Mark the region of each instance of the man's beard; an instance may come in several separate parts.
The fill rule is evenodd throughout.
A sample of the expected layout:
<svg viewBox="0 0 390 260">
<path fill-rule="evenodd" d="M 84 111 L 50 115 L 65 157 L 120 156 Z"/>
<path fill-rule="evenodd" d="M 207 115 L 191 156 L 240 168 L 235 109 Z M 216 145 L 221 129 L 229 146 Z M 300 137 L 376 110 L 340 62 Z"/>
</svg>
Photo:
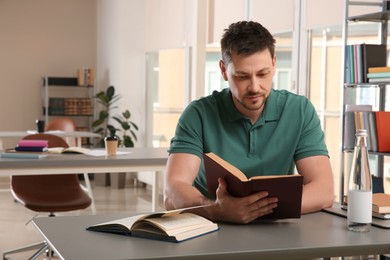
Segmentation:
<svg viewBox="0 0 390 260">
<path fill-rule="evenodd" d="M 242 100 L 238 100 L 236 97 L 236 101 L 237 101 L 246 109 L 251 111 L 255 111 L 260 109 L 265 106 L 264 105 L 266 102 L 267 98 L 265 94 L 266 93 L 261 93 L 255 92 L 257 93 L 247 93 Z M 250 100 L 246 99 L 245 98 L 245 97 L 258 96 L 259 94 L 261 98 L 259 101 L 255 102 L 250 102 Z M 245 102 L 246 101 L 248 102 Z"/>
</svg>

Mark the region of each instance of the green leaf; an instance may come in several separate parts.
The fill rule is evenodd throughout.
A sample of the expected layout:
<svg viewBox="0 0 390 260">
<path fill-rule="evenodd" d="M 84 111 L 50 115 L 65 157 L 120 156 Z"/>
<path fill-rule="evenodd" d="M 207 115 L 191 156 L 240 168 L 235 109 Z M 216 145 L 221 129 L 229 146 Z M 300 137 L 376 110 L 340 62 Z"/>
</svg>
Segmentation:
<svg viewBox="0 0 390 260">
<path fill-rule="evenodd" d="M 122 113 L 122 114 L 125 119 L 129 119 L 131 115 L 129 111 L 130 110 L 126 110 L 126 111 Z"/>
<path fill-rule="evenodd" d="M 132 130 L 130 130 L 131 133 L 134 139 L 137 141 L 137 138 L 135 132 Z"/>
<path fill-rule="evenodd" d="M 115 90 L 114 86 L 109 86 L 106 91 L 106 95 L 109 99 L 110 100 L 112 99 L 115 94 Z"/>
<path fill-rule="evenodd" d="M 123 142 L 125 147 L 134 147 L 134 144 L 130 137 L 126 135 L 124 135 L 123 138 Z"/>
<path fill-rule="evenodd" d="M 107 111 L 103 110 L 101 112 L 100 110 L 99 116 L 99 120 L 104 120 L 108 118 L 109 114 Z"/>
<path fill-rule="evenodd" d="M 138 127 L 135 123 L 131 122 L 130 122 L 133 127 L 137 130 L 138 130 Z"/>
<path fill-rule="evenodd" d="M 100 128 L 99 128 L 93 132 L 100 134 L 103 134 L 104 130 L 101 126 Z"/>
<path fill-rule="evenodd" d="M 120 124 L 122 124 L 122 119 L 116 116 L 111 117 L 117 122 Z"/>
<path fill-rule="evenodd" d="M 125 129 L 125 131 L 130 129 L 130 126 L 128 122 L 125 121 L 121 123 L 121 125 L 123 129 L 124 131 Z"/>
<path fill-rule="evenodd" d="M 102 124 L 104 121 L 100 119 L 97 120 L 92 123 L 92 127 L 94 128 Z"/>
</svg>

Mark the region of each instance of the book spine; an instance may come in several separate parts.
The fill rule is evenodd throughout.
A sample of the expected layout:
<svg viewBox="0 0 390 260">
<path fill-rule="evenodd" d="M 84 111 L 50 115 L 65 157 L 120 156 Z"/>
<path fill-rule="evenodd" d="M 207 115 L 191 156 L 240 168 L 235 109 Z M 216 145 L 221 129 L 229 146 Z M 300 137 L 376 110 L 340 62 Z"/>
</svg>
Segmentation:
<svg viewBox="0 0 390 260">
<path fill-rule="evenodd" d="M 29 153 L 31 154 L 25 153 L 2 153 L 0 156 L 2 158 L 14 158 L 31 159 L 37 159 L 46 157 L 48 155 L 39 154 Z"/>
<path fill-rule="evenodd" d="M 47 147 L 48 145 L 48 141 L 46 140 L 19 140 L 18 145 L 16 146 L 23 147 Z"/>
<path fill-rule="evenodd" d="M 390 112 L 381 111 L 377 111 L 379 112 L 376 112 L 376 125 L 377 133 L 378 151 L 381 152 L 390 152 L 390 131 L 389 133 L 390 125 Z"/>
<path fill-rule="evenodd" d="M 368 82 L 371 83 L 385 82 L 389 82 L 390 81 L 390 77 L 385 77 L 383 78 L 372 78 L 368 79 Z"/>
<path fill-rule="evenodd" d="M 367 74 L 367 78 L 384 78 L 388 77 L 386 78 L 390 77 L 390 72 L 376 72 L 374 73 L 369 73 Z"/>
<path fill-rule="evenodd" d="M 16 146 L 15 149 L 15 151 L 25 151 L 38 152 L 42 152 L 47 151 L 47 147 L 32 147 L 26 146 L 28 147 L 24 146 Z"/>
<path fill-rule="evenodd" d="M 368 67 L 368 72 L 371 73 L 389 72 L 390 72 L 390 67 L 370 67 L 369 69 Z"/>
</svg>

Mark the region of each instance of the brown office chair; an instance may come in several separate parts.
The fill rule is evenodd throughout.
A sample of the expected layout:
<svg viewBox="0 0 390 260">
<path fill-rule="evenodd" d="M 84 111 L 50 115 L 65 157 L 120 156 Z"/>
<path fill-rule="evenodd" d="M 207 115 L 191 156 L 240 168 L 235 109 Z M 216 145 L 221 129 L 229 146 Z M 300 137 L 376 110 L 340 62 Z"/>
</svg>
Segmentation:
<svg viewBox="0 0 390 260">
<path fill-rule="evenodd" d="M 91 205 L 92 201 L 85 191 L 81 187 L 77 174 L 62 174 L 58 175 L 42 175 L 20 176 L 11 176 L 11 190 L 15 199 L 25 207 L 36 212 L 44 212 L 49 213 L 49 216 L 54 216 L 54 212 L 64 212 L 84 209 Z M 22 138 L 28 140 L 48 140 L 48 147 L 68 147 L 66 141 L 60 137 L 49 134 L 33 134 Z M 3 252 L 3 259 L 6 259 L 9 254 L 40 248 L 30 259 L 34 259 L 41 254 L 49 249 L 49 245 L 45 242 L 35 244 Z"/>
<path fill-rule="evenodd" d="M 58 130 L 67 132 L 71 132 L 76 131 L 76 125 L 73 119 L 65 117 L 61 117 L 63 118 L 56 118 L 47 122 L 47 124 L 45 128 L 45 131 Z M 69 141 L 68 144 L 70 146 L 76 146 L 77 144 L 73 137 L 73 140 Z"/>
</svg>

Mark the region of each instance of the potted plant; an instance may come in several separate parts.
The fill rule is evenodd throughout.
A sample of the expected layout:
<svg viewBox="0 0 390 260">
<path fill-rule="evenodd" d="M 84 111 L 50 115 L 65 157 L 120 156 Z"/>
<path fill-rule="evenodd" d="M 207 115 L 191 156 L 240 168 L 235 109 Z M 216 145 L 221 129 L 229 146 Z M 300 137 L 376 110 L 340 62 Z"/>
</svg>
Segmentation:
<svg viewBox="0 0 390 260">
<path fill-rule="evenodd" d="M 95 95 L 98 103 L 102 105 L 102 109 L 99 113 L 98 117 L 92 124 L 95 133 L 99 133 L 101 137 L 97 145 L 100 147 L 104 147 L 104 137 L 111 137 L 115 136 L 118 140 L 118 147 L 134 147 L 134 140 L 137 141 L 137 137 L 135 131 L 137 131 L 138 127 L 135 123 L 131 121 L 131 115 L 130 111 L 126 109 L 125 111 L 118 115 L 112 115 L 112 110 L 118 108 L 116 102 L 121 98 L 120 95 L 116 94 L 114 86 L 109 86 L 105 91 L 101 91 Z M 97 184 L 107 185 L 109 184 L 118 188 L 123 188 L 125 185 L 126 173 L 111 173 L 110 175 L 106 174 L 107 175 L 102 174 L 95 176 L 99 178 L 103 177 L 104 179 L 99 181 L 97 178 Z M 119 128 L 110 123 L 110 119 L 119 124 Z"/>
<path fill-rule="evenodd" d="M 111 115 L 113 109 L 117 108 L 119 107 L 114 104 L 121 98 L 119 94 L 115 94 L 115 90 L 114 86 L 109 86 L 105 91 L 101 91 L 95 95 L 97 102 L 101 104 L 103 108 L 99 113 L 98 118 L 92 123 L 92 127 L 95 129 L 94 132 L 100 134 L 101 138 L 98 143 L 98 146 L 104 147 L 104 137 L 109 136 L 116 136 L 118 139 L 118 146 L 123 147 L 134 147 L 134 143 L 133 139 L 137 142 L 137 137 L 135 133 L 138 129 L 138 127 L 135 123 L 131 121 L 131 113 L 127 109 L 119 115 Z M 115 127 L 114 125 L 110 124 L 109 119 L 111 118 L 119 124 L 120 128 Z"/>
</svg>

